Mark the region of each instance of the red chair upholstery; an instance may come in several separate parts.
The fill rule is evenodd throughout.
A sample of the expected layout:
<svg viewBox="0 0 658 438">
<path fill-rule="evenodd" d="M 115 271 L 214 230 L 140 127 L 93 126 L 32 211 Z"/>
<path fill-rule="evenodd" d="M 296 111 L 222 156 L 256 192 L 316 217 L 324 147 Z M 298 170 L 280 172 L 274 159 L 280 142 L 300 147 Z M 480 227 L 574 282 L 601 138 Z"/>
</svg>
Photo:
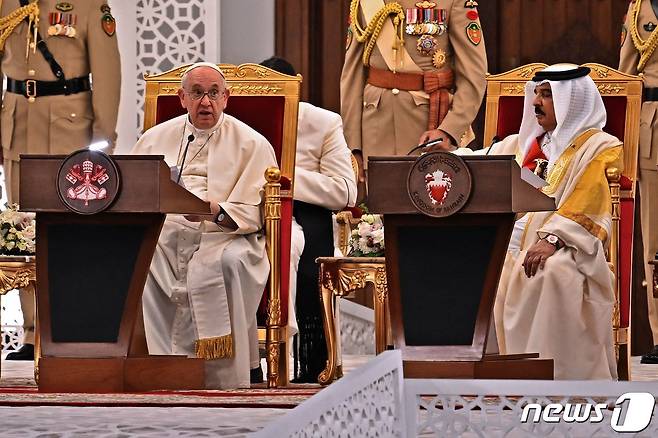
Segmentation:
<svg viewBox="0 0 658 438">
<path fill-rule="evenodd" d="M 268 235 L 268 254 L 271 266 L 270 278 L 257 315 L 259 327 L 265 327 L 264 333 L 259 330 L 259 337 L 266 339 L 268 387 L 285 386 L 288 382 L 288 301 L 290 282 L 290 263 L 293 185 L 297 126 L 297 114 L 301 81 L 301 76 L 288 76 L 255 64 L 232 65 L 220 64 L 231 93 L 225 112 L 239 119 L 263 135 L 273 145 L 279 168 L 267 171 L 266 198 L 266 231 Z M 159 75 L 145 75 L 146 87 L 144 129 L 183 114 L 185 110 L 181 106 L 177 93 L 182 75 L 188 64 Z"/>
<path fill-rule="evenodd" d="M 607 113 L 607 123 L 603 130 L 622 140 L 624 145 L 624 168 L 622 172 L 617 169 L 608 169 L 608 176 L 612 197 L 613 228 L 610 250 L 608 257 L 616 278 L 615 292 L 617 300 L 613 322 L 616 350 L 618 354 L 618 370 L 620 379 L 628 379 L 630 354 L 629 344 L 630 298 L 632 275 L 632 252 L 638 145 L 639 137 L 639 119 L 642 90 L 642 80 L 639 76 L 628 75 L 601 64 L 583 64 L 591 69 L 590 77 L 594 80 L 602 96 Z M 544 68 L 546 64 L 535 63 L 522 66 L 504 73 L 487 77 L 488 86 L 487 91 L 484 144 L 489 146 L 495 138 L 501 139 L 519 131 L 523 110 L 524 86 L 537 70 Z"/>
</svg>

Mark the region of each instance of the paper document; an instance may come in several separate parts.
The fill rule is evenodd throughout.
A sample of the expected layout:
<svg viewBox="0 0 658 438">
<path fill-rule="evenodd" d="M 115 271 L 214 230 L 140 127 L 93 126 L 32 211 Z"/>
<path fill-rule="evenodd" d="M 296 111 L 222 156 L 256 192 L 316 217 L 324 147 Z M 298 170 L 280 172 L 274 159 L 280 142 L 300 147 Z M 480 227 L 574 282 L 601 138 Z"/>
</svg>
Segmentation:
<svg viewBox="0 0 658 438">
<path fill-rule="evenodd" d="M 521 167 L 521 178 L 526 182 L 536 188 L 539 189 L 549 184 L 545 180 L 535 174 L 527 168 Z"/>
</svg>

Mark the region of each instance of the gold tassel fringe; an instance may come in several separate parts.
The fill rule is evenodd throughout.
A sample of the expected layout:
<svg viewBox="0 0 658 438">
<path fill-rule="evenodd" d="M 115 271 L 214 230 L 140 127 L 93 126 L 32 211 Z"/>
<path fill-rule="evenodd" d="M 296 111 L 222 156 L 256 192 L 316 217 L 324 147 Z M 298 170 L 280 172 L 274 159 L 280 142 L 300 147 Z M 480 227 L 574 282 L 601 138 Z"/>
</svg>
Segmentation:
<svg viewBox="0 0 658 438">
<path fill-rule="evenodd" d="M 229 333 L 228 335 L 212 338 L 199 339 L 195 341 L 195 352 L 197 357 L 209 360 L 216 359 L 231 358 L 234 356 L 232 335 Z"/>
</svg>

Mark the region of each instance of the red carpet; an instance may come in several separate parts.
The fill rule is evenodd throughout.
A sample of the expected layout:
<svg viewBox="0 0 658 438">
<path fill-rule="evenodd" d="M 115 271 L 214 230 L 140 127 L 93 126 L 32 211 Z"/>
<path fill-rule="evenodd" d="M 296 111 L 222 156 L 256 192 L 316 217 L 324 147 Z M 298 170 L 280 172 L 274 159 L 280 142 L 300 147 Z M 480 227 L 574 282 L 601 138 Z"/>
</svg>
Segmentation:
<svg viewBox="0 0 658 438">
<path fill-rule="evenodd" d="M 141 393 L 106 394 L 56 393 L 41 393 L 33 386 L 20 386 L 0 387 L 0 406 L 100 406 L 123 407 L 232 407 L 275 408 L 293 408 L 321 390 L 320 385 L 295 385 L 284 389 L 269 389 L 261 388 L 230 390 L 161 391 Z"/>
</svg>

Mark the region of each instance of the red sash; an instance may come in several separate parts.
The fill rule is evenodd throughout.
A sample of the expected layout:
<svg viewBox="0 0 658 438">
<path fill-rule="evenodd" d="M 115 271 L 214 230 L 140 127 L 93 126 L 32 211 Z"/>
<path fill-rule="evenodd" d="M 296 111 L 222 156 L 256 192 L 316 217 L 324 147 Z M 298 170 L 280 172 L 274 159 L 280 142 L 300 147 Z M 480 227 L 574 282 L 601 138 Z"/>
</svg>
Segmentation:
<svg viewBox="0 0 658 438">
<path fill-rule="evenodd" d="M 548 160 L 541 149 L 540 145 L 540 141 L 545 134 L 535 138 L 524 158 L 522 165 L 522 167 L 526 168 L 533 172 L 535 171 L 537 164 L 538 159 Z"/>
</svg>

